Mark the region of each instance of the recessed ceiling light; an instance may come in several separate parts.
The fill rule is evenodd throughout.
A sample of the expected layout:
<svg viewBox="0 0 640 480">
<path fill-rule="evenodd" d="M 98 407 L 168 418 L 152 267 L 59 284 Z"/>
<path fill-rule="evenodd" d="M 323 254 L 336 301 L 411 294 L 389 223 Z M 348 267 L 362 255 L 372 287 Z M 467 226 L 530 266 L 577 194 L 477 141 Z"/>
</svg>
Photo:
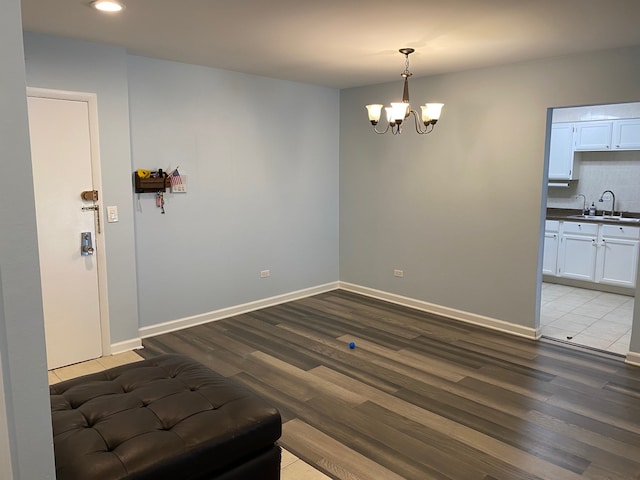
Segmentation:
<svg viewBox="0 0 640 480">
<path fill-rule="evenodd" d="M 115 0 L 96 0 L 91 3 L 92 7 L 98 10 L 105 12 L 119 12 L 124 9 L 124 5 L 119 2 Z"/>
</svg>

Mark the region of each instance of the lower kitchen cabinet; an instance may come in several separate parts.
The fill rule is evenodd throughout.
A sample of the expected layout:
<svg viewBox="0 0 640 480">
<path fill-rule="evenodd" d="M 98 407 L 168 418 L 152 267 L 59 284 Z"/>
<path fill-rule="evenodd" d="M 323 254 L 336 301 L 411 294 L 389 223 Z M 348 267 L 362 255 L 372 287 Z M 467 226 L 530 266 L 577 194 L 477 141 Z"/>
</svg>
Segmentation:
<svg viewBox="0 0 640 480">
<path fill-rule="evenodd" d="M 547 221 L 545 231 L 543 265 L 543 274 L 599 283 L 635 288 L 640 249 L 640 227 L 621 225 L 572 222 L 559 222 Z"/>
<path fill-rule="evenodd" d="M 601 225 L 600 237 L 598 247 L 598 257 L 596 275 L 597 282 L 628 287 L 635 287 L 640 240 L 640 227 L 610 225 Z"/>
<path fill-rule="evenodd" d="M 545 225 L 545 230 L 543 250 L 543 262 L 542 273 L 546 275 L 557 275 L 557 263 L 559 239 L 559 221 L 555 220 L 546 220 Z"/>
<path fill-rule="evenodd" d="M 595 266 L 597 247 L 598 224 L 570 222 L 563 222 L 560 240 L 558 260 L 558 276 L 592 282 L 595 280 Z"/>
</svg>

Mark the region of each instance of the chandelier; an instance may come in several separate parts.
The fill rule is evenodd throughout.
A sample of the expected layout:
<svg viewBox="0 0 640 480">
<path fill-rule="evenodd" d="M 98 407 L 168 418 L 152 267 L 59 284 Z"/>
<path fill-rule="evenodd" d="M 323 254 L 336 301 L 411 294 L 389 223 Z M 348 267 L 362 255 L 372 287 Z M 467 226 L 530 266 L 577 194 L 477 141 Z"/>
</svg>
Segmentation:
<svg viewBox="0 0 640 480">
<path fill-rule="evenodd" d="M 426 134 L 432 132 L 440 116 L 443 105 L 442 103 L 428 103 L 420 106 L 421 110 L 420 118 L 416 111 L 411 109 L 409 99 L 408 78 L 413 75 L 409 70 L 409 55 L 415 51 L 413 48 L 403 48 L 398 51 L 405 56 L 405 70 L 400 74 L 404 79 L 404 86 L 402 102 L 391 103 L 391 107 L 385 107 L 387 125 L 383 131 L 379 131 L 376 127 L 380 119 L 381 113 L 384 106 L 381 104 L 374 104 L 366 105 L 369 118 L 375 132 L 379 134 L 385 134 L 390 130 L 394 135 L 401 134 L 403 121 L 407 119 L 410 115 L 413 115 L 416 132 L 419 134 Z"/>
</svg>

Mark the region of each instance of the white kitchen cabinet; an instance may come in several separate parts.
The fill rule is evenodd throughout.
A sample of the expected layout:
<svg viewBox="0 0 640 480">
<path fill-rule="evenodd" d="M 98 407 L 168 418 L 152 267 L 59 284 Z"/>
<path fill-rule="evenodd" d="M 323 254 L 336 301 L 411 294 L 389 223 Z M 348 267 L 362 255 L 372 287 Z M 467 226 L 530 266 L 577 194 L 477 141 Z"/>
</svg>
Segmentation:
<svg viewBox="0 0 640 480">
<path fill-rule="evenodd" d="M 543 262 L 542 273 L 546 275 L 550 275 L 557 276 L 557 266 L 559 239 L 559 221 L 555 220 L 546 220 L 545 225 L 545 230 L 543 250 Z"/>
<path fill-rule="evenodd" d="M 615 150 L 640 150 L 640 119 L 627 119 L 623 120 L 618 120 L 613 122 L 613 129 L 612 148 Z"/>
<path fill-rule="evenodd" d="M 577 169 L 574 168 L 574 149 L 573 145 L 574 139 L 574 123 L 557 123 L 552 125 L 551 130 L 549 157 L 549 163 L 548 176 L 549 180 L 573 180 L 577 178 Z"/>
<path fill-rule="evenodd" d="M 636 277 L 640 244 L 640 227 L 613 225 L 603 224 L 600 228 L 596 269 L 596 282 L 634 288 L 636 283 Z"/>
<path fill-rule="evenodd" d="M 563 222 L 562 224 L 558 260 L 558 275 L 563 277 L 576 279 L 586 281 L 594 282 L 595 278 L 598 230 L 598 224 L 571 222 Z"/>
<path fill-rule="evenodd" d="M 575 123 L 574 146 L 575 151 L 604 151 L 611 150 L 612 146 L 613 121 L 590 121 L 588 122 L 579 122 Z"/>
<path fill-rule="evenodd" d="M 603 224 L 562 221 L 557 227 L 548 220 L 545 226 L 545 237 L 543 261 L 543 274 L 631 288 L 635 288 L 638 264 L 640 257 L 640 227 L 617 224 Z M 558 236 L 556 264 L 557 268 L 553 270 L 554 260 L 553 255 L 555 230 L 559 231 Z"/>
</svg>

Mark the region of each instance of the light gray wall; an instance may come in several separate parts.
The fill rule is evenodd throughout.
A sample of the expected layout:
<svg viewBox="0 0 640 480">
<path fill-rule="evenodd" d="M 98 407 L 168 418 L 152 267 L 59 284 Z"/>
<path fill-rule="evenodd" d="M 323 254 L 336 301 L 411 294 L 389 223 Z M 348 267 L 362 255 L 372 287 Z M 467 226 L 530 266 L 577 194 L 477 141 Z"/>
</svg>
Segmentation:
<svg viewBox="0 0 640 480">
<path fill-rule="evenodd" d="M 180 166 L 180 172 L 188 175 L 188 194 L 165 194 L 165 215 L 156 207 L 154 194 L 140 194 L 135 214 L 140 321 L 142 327 L 195 315 L 324 284 L 338 280 L 338 214 L 339 90 L 332 89 L 135 56 L 129 56 L 129 71 L 132 151 L 133 168 L 157 169 Z M 271 270 L 271 277 L 261 280 L 259 271 Z"/>
<path fill-rule="evenodd" d="M 128 98 L 127 55 L 123 48 L 46 35 L 26 32 L 24 36 L 27 79 L 28 86 L 64 90 L 92 92 L 97 94 L 102 182 L 101 205 L 117 205 L 120 219 L 118 223 L 102 223 L 105 233 L 105 243 L 107 255 L 108 298 L 111 344 L 138 338 L 138 328 L 132 194 Z"/>
<path fill-rule="evenodd" d="M 44 337 L 44 331 L 37 246 L 35 208 L 28 135 L 25 76 L 19 0 L 4 1 L 0 21 L 0 125 L 1 165 L 4 185 L 0 191 L 0 223 L 2 227 L 0 242 L 0 393 L 3 398 L 0 405 L 0 479 L 55 479 L 54 471 L 51 424 Z"/>
<path fill-rule="evenodd" d="M 338 280 L 338 140 L 339 94 L 338 90 L 268 79 L 207 68 L 130 56 L 121 48 L 65 38 L 25 32 L 25 43 L 28 86 L 94 92 L 98 97 L 103 190 L 103 205 L 117 205 L 121 221 L 105 225 L 111 337 L 112 344 L 138 337 L 138 327 L 152 325 Z M 131 173 L 138 167 L 161 168 L 178 164 L 189 177 L 189 194 L 166 196 L 166 215 L 160 217 L 152 194 L 133 199 Z M 134 248 L 134 207 L 143 207 L 136 215 L 137 257 Z M 259 279 L 259 270 L 271 269 L 270 279 Z M 159 301 L 169 295 L 176 301 Z M 136 292 L 141 303 L 138 311 Z M 137 290 L 136 273 L 141 286 Z"/>
<path fill-rule="evenodd" d="M 167 195 L 167 215 L 161 216 L 148 195 L 141 198 L 142 211 L 135 213 L 141 327 L 336 280 L 337 194 L 334 183 L 337 178 L 337 91 L 125 55 L 120 48 L 26 33 L 28 84 L 33 86 L 98 91 L 102 148 L 105 203 L 120 206 L 121 222 L 107 226 L 107 247 L 119 254 L 108 256 L 112 340 L 125 340 L 135 336 L 135 287 L 130 173 L 133 169 L 180 164 L 190 178 L 188 195 Z M 435 133 L 423 139 L 409 132 L 399 137 L 377 136 L 370 132 L 363 105 L 375 100 L 385 103 L 400 96 L 401 82 L 343 91 L 340 96 L 340 279 L 524 326 L 535 326 L 540 214 L 543 203 L 544 147 L 547 107 L 638 101 L 638 47 L 412 80 L 412 100 L 441 100 L 447 105 Z M 130 99 L 133 164 L 128 157 L 129 136 L 127 103 Z M 260 280 L 258 270 L 271 269 L 271 279 Z M 406 271 L 403 280 L 392 277 L 394 267 Z M 192 283 L 181 280 L 181 272 L 196 280 Z M 241 101 L 228 112 L 232 98 Z M 283 122 L 295 112 L 296 122 Z M 131 83 L 131 99 L 126 91 L 127 80 Z M 155 302 L 170 295 L 171 302 Z M 205 177 L 213 188 L 205 189 Z M 320 113 L 309 113 L 319 105 Z"/>
<path fill-rule="evenodd" d="M 636 101 L 640 99 L 640 48 L 628 48 L 410 80 L 411 100 L 416 104 L 437 100 L 445 103 L 441 120 L 433 134 L 421 138 L 409 129 L 399 137 L 374 135 L 366 118 L 365 103 L 387 103 L 401 96 L 401 82 L 344 90 L 341 95 L 340 198 L 340 276 L 341 280 L 525 326 L 534 327 L 539 266 L 541 209 L 545 202 L 543 185 L 545 140 L 548 107 Z M 393 268 L 404 269 L 403 279 L 393 277 Z M 640 334 L 636 333 L 632 347 L 640 351 Z"/>
</svg>

